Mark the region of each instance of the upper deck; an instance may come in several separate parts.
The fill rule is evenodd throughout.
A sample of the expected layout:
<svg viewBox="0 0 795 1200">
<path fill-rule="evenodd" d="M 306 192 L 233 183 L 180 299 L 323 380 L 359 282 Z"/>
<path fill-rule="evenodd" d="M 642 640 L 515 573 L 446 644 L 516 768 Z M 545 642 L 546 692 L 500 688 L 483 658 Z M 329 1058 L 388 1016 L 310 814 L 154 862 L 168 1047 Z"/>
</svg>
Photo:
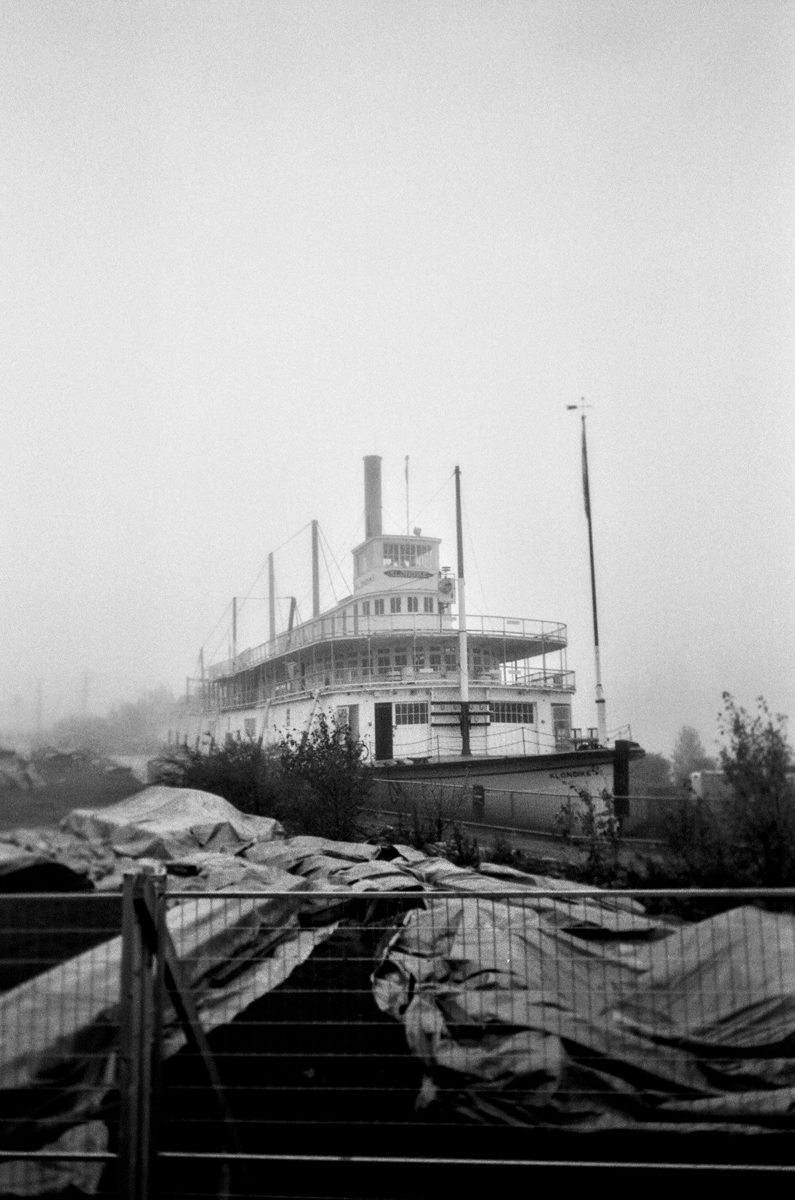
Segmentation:
<svg viewBox="0 0 795 1200">
<path fill-rule="evenodd" d="M 301 624 L 259 645 L 242 651 L 235 656 L 210 666 L 207 673 L 210 680 L 230 676 L 258 665 L 293 656 L 299 651 L 312 649 L 328 644 L 333 645 L 368 640 L 447 641 L 458 636 L 459 628 L 453 617 L 437 613 L 362 615 L 357 604 L 348 604 L 330 613 Z M 466 627 L 471 649 L 488 645 L 494 659 L 501 663 L 516 662 L 562 651 L 567 645 L 567 626 L 559 622 L 507 616 L 467 616 Z"/>
</svg>

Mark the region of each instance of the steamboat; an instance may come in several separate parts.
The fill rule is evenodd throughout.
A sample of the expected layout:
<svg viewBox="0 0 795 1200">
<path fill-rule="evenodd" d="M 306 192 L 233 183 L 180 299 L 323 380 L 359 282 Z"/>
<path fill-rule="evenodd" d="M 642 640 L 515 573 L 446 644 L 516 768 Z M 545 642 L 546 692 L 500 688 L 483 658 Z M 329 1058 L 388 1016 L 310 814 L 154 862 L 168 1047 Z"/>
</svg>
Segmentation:
<svg viewBox="0 0 795 1200">
<path fill-rule="evenodd" d="M 365 539 L 353 548 L 353 593 L 325 611 L 320 612 L 318 522 L 312 521 L 312 618 L 297 622 L 294 599 L 286 628 L 277 632 L 273 556 L 269 556 L 269 637 L 260 644 L 238 651 L 234 609 L 231 655 L 223 661 L 201 666 L 200 677 L 192 682 L 178 727 L 169 730 L 169 742 L 205 746 L 233 739 L 255 739 L 265 745 L 310 729 L 320 711 L 351 729 L 382 777 L 397 780 L 451 782 L 466 779 L 480 786 L 564 795 L 579 786 L 626 795 L 629 759 L 643 752 L 627 739 L 609 740 L 600 726 L 577 728 L 571 719 L 576 676 L 567 666 L 567 629 L 563 623 L 520 616 L 475 616 L 466 612 L 460 513 L 460 475 L 456 467 L 458 572 L 440 566 L 440 540 L 415 527 L 411 534 L 383 532 L 381 458 L 372 454 L 364 459 Z"/>
</svg>

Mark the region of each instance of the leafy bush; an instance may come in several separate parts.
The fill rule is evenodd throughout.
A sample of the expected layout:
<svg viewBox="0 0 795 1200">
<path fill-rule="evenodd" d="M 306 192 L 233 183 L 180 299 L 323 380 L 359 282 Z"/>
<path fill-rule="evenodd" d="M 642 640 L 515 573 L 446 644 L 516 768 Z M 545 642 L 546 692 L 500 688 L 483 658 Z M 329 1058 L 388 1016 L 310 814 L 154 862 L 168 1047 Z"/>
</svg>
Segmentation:
<svg viewBox="0 0 795 1200">
<path fill-rule="evenodd" d="M 158 778 L 165 782 L 209 792 L 221 796 L 242 812 L 282 818 L 286 803 L 285 789 L 277 763 L 272 754 L 263 749 L 258 741 L 246 740 L 229 740 L 223 747 L 213 743 L 207 752 L 180 746 L 178 753 L 158 759 Z"/>
<path fill-rule="evenodd" d="M 290 733 L 283 736 L 274 752 L 289 805 L 285 818 L 301 832 L 345 840 L 356 837 L 358 816 L 368 797 L 372 784 L 372 769 L 365 763 L 366 747 L 347 725 L 321 711 L 316 716 L 309 730 L 301 735 Z"/>
<path fill-rule="evenodd" d="M 604 789 L 596 798 L 585 788 L 573 789 L 571 796 L 565 801 L 555 820 L 555 828 L 558 835 L 566 841 L 577 839 L 586 857 L 575 874 L 583 880 L 598 886 L 605 886 L 616 882 L 619 874 L 620 824 L 615 814 L 613 796 Z"/>
<path fill-rule="evenodd" d="M 158 760 L 163 781 L 211 792 L 225 798 L 242 812 L 275 817 L 283 822 L 288 832 L 345 839 L 357 836 L 356 818 L 370 788 L 370 769 L 364 764 L 364 745 L 345 727 L 321 713 L 316 717 L 309 731 L 302 735 L 286 734 L 274 748 L 267 749 L 257 739 L 228 740 L 224 746 L 212 744 L 207 752 L 180 747 L 178 753 Z"/>
<path fill-rule="evenodd" d="M 410 784 L 406 789 L 398 783 L 391 792 L 391 802 L 400 808 L 396 837 L 421 851 L 427 846 L 445 843 L 454 836 L 463 835 L 461 826 L 468 803 L 468 791 L 463 785 L 457 786 L 440 783 L 423 782 Z"/>
<path fill-rule="evenodd" d="M 783 716 L 771 714 L 763 698 L 759 697 L 757 714 L 753 716 L 737 705 L 729 693 L 723 693 L 724 708 L 718 723 L 724 742 L 719 761 L 731 793 L 728 798 L 710 803 L 689 791 L 668 824 L 666 869 L 673 885 L 707 887 L 774 887 L 795 885 L 795 789 L 791 772 L 792 752 L 786 740 Z"/>
</svg>

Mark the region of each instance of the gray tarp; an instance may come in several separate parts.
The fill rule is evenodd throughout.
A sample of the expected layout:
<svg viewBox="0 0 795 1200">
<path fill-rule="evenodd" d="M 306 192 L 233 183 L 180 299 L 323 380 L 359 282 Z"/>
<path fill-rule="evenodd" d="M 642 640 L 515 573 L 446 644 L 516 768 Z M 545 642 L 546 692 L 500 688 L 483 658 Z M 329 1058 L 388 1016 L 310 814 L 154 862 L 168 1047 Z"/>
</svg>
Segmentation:
<svg viewBox="0 0 795 1200">
<path fill-rule="evenodd" d="M 479 1120 L 562 1125 L 584 1129 L 712 1125 L 735 1122 L 748 1131 L 779 1123 L 786 1113 L 795 1126 L 795 933 L 792 917 L 747 907 L 650 939 L 647 921 L 637 922 L 643 940 L 629 940 L 629 929 L 611 930 L 610 914 L 602 929 L 613 937 L 595 941 L 578 935 L 599 918 L 599 905 L 590 902 L 584 927 L 567 900 L 560 910 L 462 900 L 429 903 L 425 911 L 412 911 L 389 944 L 373 977 L 378 1006 L 404 1023 L 409 1046 L 428 1068 L 421 1100 Z"/>
<path fill-rule="evenodd" d="M 61 830 L 92 842 L 109 843 L 117 854 L 134 858 L 144 857 L 168 859 L 195 851 L 221 851 L 234 853 L 253 843 L 269 841 L 284 835 L 281 825 L 274 819 L 243 814 L 221 797 L 199 790 L 154 786 L 116 804 L 103 808 L 73 810 L 61 823 Z"/>
<path fill-rule="evenodd" d="M 637 902 L 608 893 L 580 895 L 578 886 L 493 865 L 479 872 L 405 847 L 390 847 L 382 856 L 377 846 L 315 838 L 285 838 L 276 822 L 242 815 L 215 795 L 157 786 L 106 810 L 72 812 L 57 835 L 32 830 L 3 839 L 43 855 L 51 845 L 61 861 L 80 860 L 105 885 L 136 857 L 167 859 L 172 890 L 262 890 L 257 898 L 186 901 L 168 911 L 168 925 L 206 1030 L 225 1022 L 279 984 L 334 930 L 340 904 L 312 893 L 324 887 L 344 897 L 364 892 L 445 890 L 458 894 L 446 900 L 427 898 L 391 939 L 373 975 L 377 1005 L 404 1023 L 409 1047 L 426 1065 L 427 1078 L 418 1101 L 472 1119 L 589 1129 L 631 1126 L 753 1128 L 791 1118 L 795 1104 L 795 951 L 792 919 L 748 907 L 689 927 L 649 918 Z M 84 1135 L 96 1144 L 98 1103 L 114 1083 L 121 945 L 116 937 L 0 996 L 0 1099 L 26 1098 L 17 1111 L 21 1124 L 38 1124 L 38 1142 Z M 46 1190 L 46 1172 L 25 1168 L 32 1190 Z M 35 1116 L 37 1091 L 53 1102 L 46 1122 Z M 182 1044 L 173 1016 L 166 1030 L 166 1052 Z M 8 1188 L 15 1166 L 0 1166 L 0 1191 Z M 312 912 L 312 930 L 299 927 L 300 911 Z M 283 899 L 267 893 L 283 890 L 294 893 Z"/>
</svg>

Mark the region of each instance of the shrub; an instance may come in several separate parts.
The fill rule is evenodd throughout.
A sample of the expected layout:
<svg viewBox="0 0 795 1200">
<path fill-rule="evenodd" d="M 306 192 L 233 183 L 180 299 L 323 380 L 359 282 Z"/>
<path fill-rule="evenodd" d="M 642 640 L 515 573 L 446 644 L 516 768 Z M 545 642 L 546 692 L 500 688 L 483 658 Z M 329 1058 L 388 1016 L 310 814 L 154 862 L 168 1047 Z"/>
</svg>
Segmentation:
<svg viewBox="0 0 795 1200">
<path fill-rule="evenodd" d="M 586 788 L 578 789 L 572 788 L 572 795 L 565 801 L 555 820 L 555 830 L 566 841 L 576 839 L 585 856 L 584 862 L 576 869 L 576 875 L 584 881 L 600 886 L 608 885 L 617 881 L 619 874 L 620 824 L 615 814 L 613 796 L 604 789 L 596 798 Z"/>
<path fill-rule="evenodd" d="M 285 819 L 301 832 L 345 840 L 358 836 L 357 820 L 360 811 L 367 799 L 372 785 L 372 769 L 365 763 L 366 747 L 347 725 L 321 711 L 315 717 L 309 730 L 299 735 L 288 733 L 281 738 L 275 752 L 287 804 Z"/>
<path fill-rule="evenodd" d="M 282 817 L 285 804 L 284 787 L 277 763 L 272 754 L 262 748 L 258 741 L 247 739 L 239 741 L 231 740 L 223 746 L 212 744 L 207 753 L 181 746 L 178 754 L 158 760 L 158 778 L 170 783 L 179 782 L 180 786 L 206 791 L 221 796 L 242 812 L 259 815 Z"/>
<path fill-rule="evenodd" d="M 790 773 L 793 754 L 786 740 L 783 716 L 771 714 L 763 698 L 759 698 L 757 715 L 752 716 L 737 705 L 729 693 L 723 693 L 724 708 L 718 723 L 724 742 L 719 761 L 730 790 L 729 798 L 710 803 L 688 791 L 668 824 L 666 834 L 668 853 L 665 866 L 674 885 L 703 887 L 775 887 L 795 884 L 795 790 Z"/>
</svg>

